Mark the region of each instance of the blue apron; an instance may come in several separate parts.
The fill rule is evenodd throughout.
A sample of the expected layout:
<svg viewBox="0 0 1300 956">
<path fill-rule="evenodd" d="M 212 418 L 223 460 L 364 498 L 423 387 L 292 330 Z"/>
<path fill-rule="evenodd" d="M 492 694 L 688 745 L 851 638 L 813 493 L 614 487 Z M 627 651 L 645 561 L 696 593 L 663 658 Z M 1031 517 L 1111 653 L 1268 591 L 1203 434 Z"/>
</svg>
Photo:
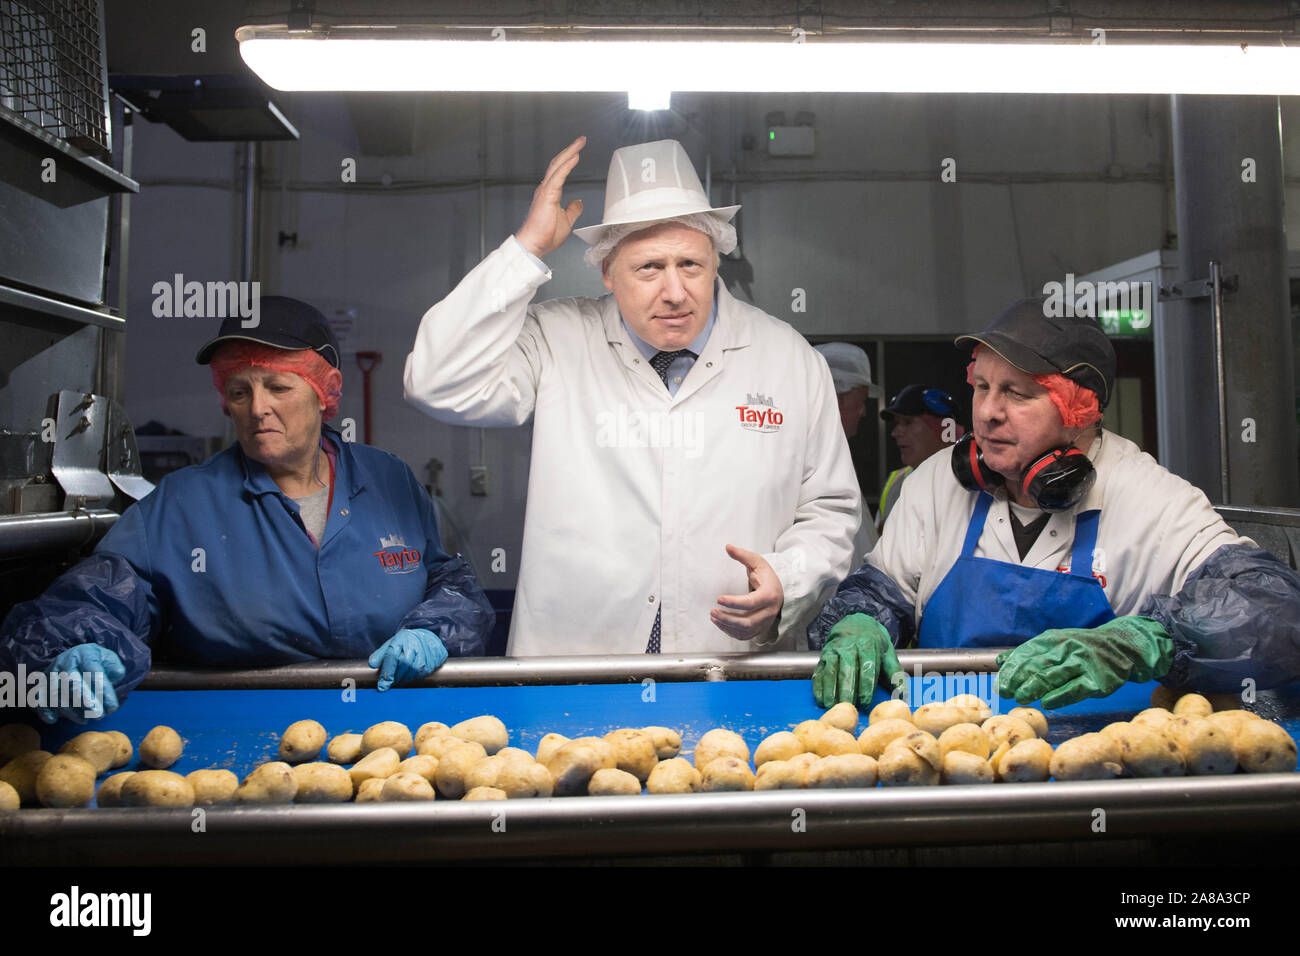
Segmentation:
<svg viewBox="0 0 1300 956">
<path fill-rule="evenodd" d="M 1070 573 L 1034 568 L 974 556 L 993 497 L 981 492 L 967 531 L 962 553 L 929 600 L 923 614 L 919 637 L 920 648 L 985 647 L 1015 646 L 1053 628 L 1093 628 L 1116 617 L 1099 581 L 1091 575 L 1100 511 L 1094 510 L 1077 514 Z"/>
</svg>

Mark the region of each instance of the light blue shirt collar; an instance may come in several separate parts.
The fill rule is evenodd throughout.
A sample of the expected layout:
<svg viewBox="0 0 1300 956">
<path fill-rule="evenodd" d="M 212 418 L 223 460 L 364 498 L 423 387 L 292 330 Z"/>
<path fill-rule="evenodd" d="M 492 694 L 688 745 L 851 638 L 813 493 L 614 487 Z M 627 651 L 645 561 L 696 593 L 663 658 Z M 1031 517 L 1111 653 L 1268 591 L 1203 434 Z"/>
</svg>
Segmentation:
<svg viewBox="0 0 1300 956">
<path fill-rule="evenodd" d="M 712 311 L 709 319 L 702 331 L 686 348 L 698 357 L 702 352 L 707 342 L 715 323 L 718 312 L 718 301 L 715 283 L 715 292 Z M 622 317 L 620 312 L 620 319 L 628 333 L 630 339 L 645 359 L 648 361 L 661 350 L 647 343 L 634 332 Z"/>
</svg>

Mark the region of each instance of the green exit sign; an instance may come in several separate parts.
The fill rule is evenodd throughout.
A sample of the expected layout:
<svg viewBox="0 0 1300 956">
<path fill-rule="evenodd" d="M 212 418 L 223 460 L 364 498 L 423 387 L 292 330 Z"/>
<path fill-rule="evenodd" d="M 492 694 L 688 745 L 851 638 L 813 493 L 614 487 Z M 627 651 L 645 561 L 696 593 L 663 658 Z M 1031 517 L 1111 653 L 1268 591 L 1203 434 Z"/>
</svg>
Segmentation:
<svg viewBox="0 0 1300 956">
<path fill-rule="evenodd" d="M 1109 337 L 1150 337 L 1152 333 L 1152 321 L 1150 311 L 1142 309 L 1107 309 L 1100 312 L 1099 320 L 1104 331 Z"/>
</svg>

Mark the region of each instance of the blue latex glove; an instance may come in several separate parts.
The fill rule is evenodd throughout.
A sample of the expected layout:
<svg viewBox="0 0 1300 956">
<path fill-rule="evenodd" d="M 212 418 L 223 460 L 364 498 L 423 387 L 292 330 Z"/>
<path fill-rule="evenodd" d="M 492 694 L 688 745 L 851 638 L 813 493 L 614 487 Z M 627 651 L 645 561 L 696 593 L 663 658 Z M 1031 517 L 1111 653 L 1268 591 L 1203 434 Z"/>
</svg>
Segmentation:
<svg viewBox="0 0 1300 956">
<path fill-rule="evenodd" d="M 47 671 L 50 695 L 60 693 L 66 688 L 68 698 L 59 705 L 37 709 L 39 716 L 44 722 L 52 724 L 61 717 L 82 725 L 89 719 L 97 719 L 118 709 L 119 705 L 113 682 L 125 679 L 126 667 L 114 651 L 93 643 L 87 643 L 62 651 Z M 80 704 L 73 705 L 77 688 L 80 693 Z M 69 675 L 66 685 L 60 675 Z M 97 681 L 95 674 L 102 675 Z"/>
<path fill-rule="evenodd" d="M 380 670 L 377 688 L 380 692 L 388 690 L 393 685 L 426 676 L 434 671 L 448 659 L 448 651 L 435 633 L 425 629 L 402 629 L 372 653 L 368 661 L 369 666 Z"/>
</svg>

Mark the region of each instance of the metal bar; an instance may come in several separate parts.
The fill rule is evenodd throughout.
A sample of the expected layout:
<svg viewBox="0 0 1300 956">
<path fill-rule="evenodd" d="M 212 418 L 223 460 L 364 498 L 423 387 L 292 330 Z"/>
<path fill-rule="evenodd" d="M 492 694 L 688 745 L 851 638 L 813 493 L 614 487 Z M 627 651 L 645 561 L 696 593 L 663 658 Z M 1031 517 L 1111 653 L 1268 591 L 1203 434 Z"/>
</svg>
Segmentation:
<svg viewBox="0 0 1300 956">
<path fill-rule="evenodd" d="M 1210 301 L 1215 348 L 1217 400 L 1218 404 L 1221 502 L 1225 504 L 1229 501 L 1229 479 L 1226 401 L 1223 339 L 1222 330 L 1222 286 L 1220 264 L 1212 259 L 1209 264 L 1210 278 L 1212 289 Z"/>
<path fill-rule="evenodd" d="M 1256 506 L 1240 507 L 1226 506 L 1216 506 L 1215 510 L 1230 524 L 1235 520 L 1291 527 L 1300 527 L 1300 509 L 1279 508 Z"/>
<path fill-rule="evenodd" d="M 682 682 L 713 680 L 793 680 L 810 678 L 820 655 L 808 652 L 735 655 L 644 655 L 560 656 L 525 658 L 495 657 L 451 659 L 430 676 L 410 685 L 425 687 L 550 685 L 586 683 L 639 683 L 643 681 Z M 207 670 L 155 667 L 139 686 L 141 690 L 260 689 L 337 689 L 345 679 L 354 681 L 357 687 L 374 687 L 378 672 L 359 662 L 321 660 L 268 668 L 237 670 Z M 898 655 L 900 664 L 909 674 L 995 671 L 994 659 L 1002 648 L 901 651 Z"/>
<path fill-rule="evenodd" d="M 0 558 L 23 557 L 37 553 L 81 548 L 96 542 L 120 519 L 117 513 L 104 509 L 87 509 L 74 512 L 63 512 L 0 516 Z"/>
<path fill-rule="evenodd" d="M 121 317 L 64 302 L 4 285 L 0 285 L 0 305 L 8 305 L 44 316 L 53 316 L 79 323 L 120 331 L 124 329 L 125 322 Z"/>
<path fill-rule="evenodd" d="M 108 192 L 139 192 L 139 184 L 97 159 L 83 153 L 60 138 L 21 116 L 0 108 L 0 120 L 40 141 L 43 145 L 58 152 L 81 167 L 80 173 L 87 178 L 98 188 Z"/>
<path fill-rule="evenodd" d="M 28 810 L 0 815 L 0 865 L 130 864 L 267 862 L 352 863 L 676 853 L 1003 843 L 1051 840 L 1082 841 L 1132 840 L 1175 834 L 1205 837 L 1242 833 L 1293 832 L 1300 824 L 1300 774 L 861 790 L 784 791 L 543 799 L 480 803 L 446 801 L 412 804 L 206 808 L 204 836 L 194 837 L 190 809 Z M 1105 811 L 1105 830 L 1093 831 L 1098 808 Z M 801 830 L 790 825 L 800 810 L 805 824 Z"/>
</svg>

